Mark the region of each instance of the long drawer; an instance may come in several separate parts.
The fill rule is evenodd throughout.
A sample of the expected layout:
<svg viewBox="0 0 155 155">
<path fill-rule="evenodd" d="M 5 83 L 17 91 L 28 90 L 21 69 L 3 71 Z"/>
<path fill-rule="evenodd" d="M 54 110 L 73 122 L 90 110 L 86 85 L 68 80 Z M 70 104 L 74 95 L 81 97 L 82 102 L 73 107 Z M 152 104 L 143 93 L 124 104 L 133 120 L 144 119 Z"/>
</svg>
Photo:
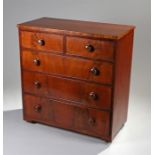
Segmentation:
<svg viewBox="0 0 155 155">
<path fill-rule="evenodd" d="M 23 69 L 34 71 L 44 72 L 45 73 L 61 75 L 63 76 L 76 78 L 80 79 L 85 80 L 102 83 L 107 84 L 112 84 L 112 75 L 113 65 L 112 63 L 102 62 L 95 61 L 76 58 L 73 58 L 60 55 L 43 53 L 44 52 L 36 52 L 27 50 L 23 50 L 22 53 L 22 65 Z"/>
<path fill-rule="evenodd" d="M 49 100 L 45 98 L 28 95 L 24 94 L 24 106 L 25 110 L 24 112 L 26 121 L 27 120 L 31 120 L 44 123 L 58 127 L 69 129 L 90 135 L 101 137 L 110 135 L 109 134 L 110 120 L 110 115 L 109 113 L 104 111 L 100 111 L 93 109 L 83 108 L 67 104 L 53 100 Z"/>
<path fill-rule="evenodd" d="M 23 73 L 23 84 L 24 92 L 30 93 L 38 95 L 43 95 L 49 97 L 51 97 L 57 99 L 61 99 L 71 101 L 76 103 L 73 104 L 82 104 L 88 107 L 90 107 L 110 110 L 111 106 L 111 96 L 112 90 L 110 86 L 104 86 L 102 85 L 85 82 L 79 81 L 80 80 L 75 80 L 64 78 L 52 76 L 49 76 L 45 74 L 41 74 L 33 72 L 29 72 L 25 71 Z"/>
</svg>

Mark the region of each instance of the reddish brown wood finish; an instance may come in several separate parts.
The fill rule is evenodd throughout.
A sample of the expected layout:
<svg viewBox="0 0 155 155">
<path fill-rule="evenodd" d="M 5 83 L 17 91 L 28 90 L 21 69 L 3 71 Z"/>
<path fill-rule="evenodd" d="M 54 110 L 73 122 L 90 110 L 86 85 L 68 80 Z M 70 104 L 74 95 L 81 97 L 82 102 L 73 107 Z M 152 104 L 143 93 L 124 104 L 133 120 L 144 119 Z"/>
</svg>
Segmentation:
<svg viewBox="0 0 155 155">
<path fill-rule="evenodd" d="M 113 65 L 111 63 L 94 61 L 76 58 L 69 58 L 69 57 L 52 54 L 43 53 L 39 52 L 34 52 L 27 50 L 23 50 L 22 55 L 23 60 L 22 61 L 23 69 L 34 71 L 37 71 L 51 74 L 62 75 L 69 77 L 79 78 L 80 79 L 97 82 L 101 83 L 110 84 L 112 83 L 112 69 Z M 91 73 L 91 69 L 94 67 L 96 67 L 99 71 L 100 72 L 99 75 L 95 75 Z M 40 62 L 40 66 L 39 64 L 38 66 L 34 64 L 33 60 L 36 60 L 37 58 Z"/>
<path fill-rule="evenodd" d="M 40 97 L 36 97 L 29 95 L 25 95 L 24 97 L 25 107 L 25 111 L 26 111 L 25 115 L 25 119 L 27 120 L 41 122 L 60 127 L 66 128 L 83 133 L 90 135 L 92 135 L 98 137 L 105 137 L 109 136 L 109 126 L 110 116 L 108 112 L 100 111 L 98 111 L 94 109 L 83 108 L 75 106 L 68 104 L 64 104 L 64 103 L 53 100 L 48 100 L 44 98 Z M 41 107 L 37 109 L 37 107 Z"/>
<path fill-rule="evenodd" d="M 24 92 L 27 92 L 40 95 L 44 95 L 47 96 L 48 94 L 47 76 L 43 74 L 39 74 L 31 72 L 25 72 L 24 70 L 23 75 L 23 88 Z M 37 81 L 39 83 L 38 86 L 36 85 Z"/>
<path fill-rule="evenodd" d="M 130 32 L 134 29 L 134 26 L 124 25 L 115 24 L 101 23 L 88 21 L 70 20 L 66 19 L 62 19 L 50 18 L 45 17 L 43 18 L 20 24 L 18 24 L 19 29 L 21 30 L 25 30 L 41 32 L 42 31 L 46 32 L 63 34 L 67 35 L 88 37 L 92 37 L 96 38 L 105 39 L 117 40 L 121 38 Z"/>
<path fill-rule="evenodd" d="M 21 34 L 21 45 L 26 48 L 36 49 L 37 50 L 41 50 L 46 51 L 44 50 L 51 52 L 51 51 L 58 52 L 62 52 L 63 50 L 63 36 L 61 35 L 49 34 L 51 35 L 44 33 L 32 32 L 22 31 Z M 39 40 L 43 41 L 43 45 L 40 45 L 38 41 L 41 41 Z"/>
<path fill-rule="evenodd" d="M 20 51 L 21 69 L 23 104 L 23 115 L 25 120 L 32 122 L 39 122 L 93 136 L 98 137 L 107 141 L 112 141 L 127 119 L 128 102 L 129 92 L 130 76 L 132 53 L 134 27 L 132 26 L 99 23 L 71 20 L 67 20 L 48 18 L 43 18 L 25 23 L 18 25 L 19 31 Z"/>
<path fill-rule="evenodd" d="M 132 55 L 133 37 L 133 31 L 126 36 L 117 42 L 116 49 L 116 61 L 115 66 L 114 85 L 113 104 L 112 126 L 112 138 L 114 138 L 122 126 L 123 126 L 127 119 L 128 103 L 129 94 L 130 80 L 130 75 Z"/>
<path fill-rule="evenodd" d="M 82 104 L 87 106 L 88 107 L 92 107 L 101 109 L 110 110 L 111 106 L 111 94 L 112 90 L 110 86 L 97 85 L 92 83 L 86 83 L 78 80 L 74 80 L 52 76 L 47 76 L 47 75 L 24 71 L 23 74 L 24 92 L 45 96 L 54 98 L 58 100 L 62 99 L 74 102 L 74 104 Z M 92 92 L 96 94 L 96 98 L 92 98 L 90 95 Z M 40 87 L 35 86 L 35 82 L 39 82 L 40 86 Z"/>
<path fill-rule="evenodd" d="M 89 39 L 74 37 L 67 37 L 66 40 L 66 53 L 68 54 L 91 58 L 99 60 L 106 60 L 113 61 L 114 55 L 114 43 L 111 41 L 105 41 Z M 85 47 L 87 46 L 91 46 L 93 47 L 92 51 L 90 51 Z"/>
</svg>

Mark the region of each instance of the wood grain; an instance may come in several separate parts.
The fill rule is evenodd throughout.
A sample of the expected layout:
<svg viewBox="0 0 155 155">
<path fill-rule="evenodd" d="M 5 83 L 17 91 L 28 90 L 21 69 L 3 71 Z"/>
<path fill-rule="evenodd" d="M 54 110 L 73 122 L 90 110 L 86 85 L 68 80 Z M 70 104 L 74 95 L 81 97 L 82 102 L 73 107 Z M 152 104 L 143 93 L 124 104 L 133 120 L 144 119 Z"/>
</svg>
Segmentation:
<svg viewBox="0 0 155 155">
<path fill-rule="evenodd" d="M 54 54 L 49 54 L 38 52 L 33 52 L 28 50 L 24 50 L 23 52 L 22 50 L 22 56 L 23 60 L 22 61 L 22 65 L 23 69 L 29 70 L 32 71 L 37 71 L 46 73 L 59 75 L 63 75 L 67 77 L 72 77 L 85 80 L 92 81 L 100 83 L 111 84 L 112 82 L 112 70 L 113 66 L 111 63 L 94 61 L 81 59 L 77 58 L 69 58 L 65 56 L 62 56 Z M 94 67 L 96 67 L 99 71 L 100 72 L 97 76 L 91 73 L 91 69 Z M 37 59 L 39 59 L 41 65 L 37 66 L 32 61 Z"/>
<path fill-rule="evenodd" d="M 59 127 L 62 127 L 68 129 L 72 129 L 72 130 L 91 135 L 99 137 L 105 137 L 109 135 L 109 124 L 110 116 L 108 112 L 100 111 L 93 109 L 82 108 L 75 106 L 67 104 L 53 100 L 48 100 L 45 98 L 40 97 L 36 97 L 29 95 L 25 94 L 24 98 L 26 114 L 25 112 L 25 119 L 31 121 L 44 122 L 44 123 L 48 122 L 48 124 Z M 38 105 L 41 107 L 40 111 L 35 111 L 35 106 Z M 93 123 L 91 120 L 92 118 L 94 121 Z"/>
<path fill-rule="evenodd" d="M 74 102 L 74 104 L 82 104 L 87 106 L 88 107 L 98 108 L 99 109 L 110 110 L 111 104 L 111 91 L 112 91 L 110 86 L 97 85 L 92 83 L 88 83 L 82 82 L 78 80 L 71 80 L 67 78 L 63 78 L 54 76 L 47 76 L 47 75 L 30 72 L 24 71 L 23 75 L 24 91 L 25 92 L 48 97 L 51 97 L 59 100 L 60 99 L 66 100 Z M 91 98 L 90 95 L 91 92 L 93 92 L 97 95 L 96 99 Z M 40 86 L 38 89 L 35 85 L 34 82 L 36 82 L 37 80 L 40 84 Z"/>
<path fill-rule="evenodd" d="M 63 51 L 63 36 L 61 35 L 50 34 L 34 32 L 21 31 L 21 46 L 26 47 L 24 48 L 29 48 L 39 50 L 51 52 L 54 51 L 54 52 L 58 52 L 62 53 Z M 44 45 L 40 45 L 38 42 L 39 40 L 43 40 L 44 41 Z"/>
<path fill-rule="evenodd" d="M 132 55 L 133 39 L 133 32 L 130 33 L 130 34 L 126 36 L 117 43 L 116 48 L 116 62 L 115 66 L 114 83 L 113 105 L 112 124 L 112 138 L 114 138 L 118 132 L 122 127 L 125 123 L 127 119 L 128 109 L 129 90 L 130 86 L 130 75 L 132 59 Z"/>
<path fill-rule="evenodd" d="M 76 55 L 88 58 L 92 58 L 98 60 L 106 60 L 113 61 L 114 53 L 114 43 L 111 41 L 105 41 L 89 39 L 73 37 L 67 37 L 66 40 L 66 53 L 72 55 Z M 88 49 L 86 49 L 85 45 L 91 45 L 94 49 L 94 51 L 88 51 Z"/>
<path fill-rule="evenodd" d="M 75 20 L 63 19 L 49 18 L 45 17 L 43 18 L 42 18 L 34 20 L 20 24 L 18 24 L 18 28 L 21 30 L 37 31 L 40 32 L 40 31 L 64 34 L 77 36 L 92 37 L 97 38 L 117 40 L 121 38 L 130 32 L 136 27 L 133 26 L 116 24 L 100 23 L 99 22 L 83 21 Z"/>
<path fill-rule="evenodd" d="M 32 122 L 38 122 L 57 127 L 81 133 L 100 138 L 109 142 L 111 142 L 125 123 L 127 119 L 128 104 L 131 68 L 134 26 L 121 25 L 101 23 L 85 21 L 59 19 L 53 18 L 41 18 L 26 23 L 18 24 L 19 34 L 20 54 L 22 86 L 23 108 L 23 112 L 24 120 Z"/>
</svg>

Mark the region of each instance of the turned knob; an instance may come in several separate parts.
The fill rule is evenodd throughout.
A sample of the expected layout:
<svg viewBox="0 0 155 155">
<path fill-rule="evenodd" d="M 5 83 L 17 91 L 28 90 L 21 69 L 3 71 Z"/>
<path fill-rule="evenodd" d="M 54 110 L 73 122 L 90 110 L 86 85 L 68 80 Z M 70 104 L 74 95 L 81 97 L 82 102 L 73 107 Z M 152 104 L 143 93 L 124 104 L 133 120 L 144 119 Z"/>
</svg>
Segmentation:
<svg viewBox="0 0 155 155">
<path fill-rule="evenodd" d="M 92 74 L 97 76 L 97 74 L 98 76 L 100 72 L 96 67 L 92 67 L 94 68 L 90 68 L 92 69 L 90 70 Z"/>
<path fill-rule="evenodd" d="M 41 85 L 39 81 L 35 81 L 34 84 L 37 89 L 38 89 L 42 86 Z"/>
<path fill-rule="evenodd" d="M 90 92 L 89 95 L 90 98 L 94 100 L 96 100 L 98 97 L 96 93 L 94 92 Z"/>
<path fill-rule="evenodd" d="M 45 45 L 45 41 L 41 39 L 39 39 L 38 42 L 39 45 L 41 46 Z"/>
<path fill-rule="evenodd" d="M 95 50 L 93 46 L 89 44 L 84 47 L 86 48 L 88 52 L 93 52 Z"/>
<path fill-rule="evenodd" d="M 90 126 L 94 126 L 96 122 L 94 118 L 89 118 L 88 122 Z"/>
<path fill-rule="evenodd" d="M 42 107 L 40 106 L 42 105 L 35 105 L 34 107 L 34 111 L 37 112 L 41 112 Z"/>
<path fill-rule="evenodd" d="M 33 62 L 36 66 L 39 66 L 40 64 L 40 60 L 38 59 L 34 59 Z"/>
</svg>

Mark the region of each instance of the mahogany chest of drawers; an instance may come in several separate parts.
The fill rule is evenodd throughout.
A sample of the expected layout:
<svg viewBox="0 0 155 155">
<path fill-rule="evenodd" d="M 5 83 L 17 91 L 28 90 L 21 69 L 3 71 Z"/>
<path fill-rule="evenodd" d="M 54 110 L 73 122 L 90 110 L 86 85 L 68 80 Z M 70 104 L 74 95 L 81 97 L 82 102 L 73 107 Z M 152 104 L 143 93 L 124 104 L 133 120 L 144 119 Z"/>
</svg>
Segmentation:
<svg viewBox="0 0 155 155">
<path fill-rule="evenodd" d="M 48 18 L 41 18 L 26 23 L 18 24 L 20 49 L 21 71 L 22 84 L 23 106 L 23 114 L 24 120 L 31 122 L 38 122 L 53 126 L 70 130 L 100 138 L 107 141 L 112 141 L 127 119 L 128 102 L 131 64 L 133 40 L 134 26 L 98 23 L 94 22 Z"/>
</svg>

